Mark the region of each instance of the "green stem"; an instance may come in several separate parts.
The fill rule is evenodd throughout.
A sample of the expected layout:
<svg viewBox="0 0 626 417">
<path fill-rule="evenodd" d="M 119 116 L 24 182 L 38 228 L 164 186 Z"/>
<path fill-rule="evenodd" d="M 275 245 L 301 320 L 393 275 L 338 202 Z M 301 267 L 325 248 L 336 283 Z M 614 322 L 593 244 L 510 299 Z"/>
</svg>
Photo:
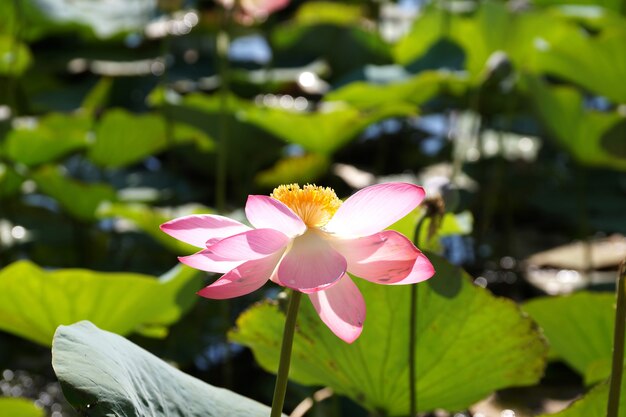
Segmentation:
<svg viewBox="0 0 626 417">
<path fill-rule="evenodd" d="M 624 362 L 624 348 L 626 328 L 626 259 L 621 264 L 617 284 L 617 302 L 615 320 L 613 348 L 612 369 L 610 381 L 609 397 L 607 408 L 607 417 L 618 417 L 622 378 Z"/>
<path fill-rule="evenodd" d="M 415 375 L 416 371 L 416 337 L 417 313 L 417 287 L 415 284 L 411 286 L 409 314 L 409 350 L 408 354 L 409 376 L 409 403 L 410 417 L 416 416 L 417 410 L 417 395 Z M 429 215 L 428 210 L 418 222 L 415 228 L 413 242 L 417 247 L 418 245 L 421 231 Z"/>
<path fill-rule="evenodd" d="M 409 336 L 409 391 L 410 395 L 409 400 L 410 416 L 412 417 L 416 416 L 417 410 L 417 396 L 415 376 L 416 363 L 415 352 L 416 338 L 417 304 L 417 286 L 415 284 L 411 286 L 410 301 Z"/>
<path fill-rule="evenodd" d="M 281 417 L 286 392 L 290 363 L 296 320 L 302 293 L 292 290 L 287 310 L 286 319 L 283 335 L 282 342 L 279 365 L 273 398 L 270 417 Z"/>
</svg>

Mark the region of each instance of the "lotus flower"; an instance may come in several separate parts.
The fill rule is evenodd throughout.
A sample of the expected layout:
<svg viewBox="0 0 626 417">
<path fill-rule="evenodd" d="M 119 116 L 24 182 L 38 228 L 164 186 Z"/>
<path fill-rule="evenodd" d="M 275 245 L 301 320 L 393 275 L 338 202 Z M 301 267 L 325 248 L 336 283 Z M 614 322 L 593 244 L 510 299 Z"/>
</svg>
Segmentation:
<svg viewBox="0 0 626 417">
<path fill-rule="evenodd" d="M 295 184 L 279 186 L 270 196 L 250 195 L 245 208 L 246 217 L 253 228 L 226 217 L 215 215 L 194 215 L 178 218 L 160 226 L 164 232 L 182 241 L 203 248 L 199 252 L 178 259 L 183 263 L 197 269 L 224 274 L 218 280 L 198 292 L 203 298 L 224 299 L 245 295 L 262 287 L 268 280 L 308 295 L 321 320 L 340 338 L 351 344 L 361 334 L 366 310 L 362 295 L 348 273 L 371 282 L 390 285 L 413 284 L 430 278 L 435 272 L 431 263 L 407 238 L 398 232 L 384 229 L 411 212 L 425 197 L 421 187 L 405 183 L 386 183 L 363 188 L 342 203 L 332 189 L 309 185 L 302 187 Z"/>
<path fill-rule="evenodd" d="M 219 3 L 226 9 L 234 10 L 234 16 L 238 23 L 245 25 L 251 25 L 257 22 L 262 22 L 266 20 L 269 15 L 288 6 L 290 2 L 290 0 L 216 0 Z"/>
</svg>

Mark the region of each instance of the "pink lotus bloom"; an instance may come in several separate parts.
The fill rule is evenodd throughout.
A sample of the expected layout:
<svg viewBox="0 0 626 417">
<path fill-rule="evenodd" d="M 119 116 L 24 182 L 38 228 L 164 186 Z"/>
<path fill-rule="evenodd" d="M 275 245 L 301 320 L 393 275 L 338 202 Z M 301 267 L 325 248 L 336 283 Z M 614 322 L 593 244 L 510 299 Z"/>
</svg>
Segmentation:
<svg viewBox="0 0 626 417">
<path fill-rule="evenodd" d="M 195 254 L 178 258 L 182 262 L 196 269 L 224 274 L 217 281 L 198 292 L 204 298 L 223 299 L 245 295 L 262 287 L 268 280 L 308 295 L 321 320 L 339 337 L 349 343 L 357 339 L 361 332 L 365 316 L 365 305 L 362 295 L 348 273 L 372 282 L 389 285 L 412 284 L 428 279 L 434 274 L 433 266 L 411 241 L 398 232 L 384 229 L 411 212 L 425 197 L 421 187 L 405 183 L 385 183 L 364 188 L 342 203 L 332 189 L 309 185 L 302 188 L 295 184 L 277 187 L 270 196 L 250 195 L 245 208 L 247 218 L 253 228 L 228 218 L 216 215 L 193 215 L 175 219 L 160 226 L 164 232 L 182 241 L 203 249 Z"/>
<path fill-rule="evenodd" d="M 245 25 L 251 25 L 257 22 L 265 21 L 269 15 L 288 6 L 290 1 L 291 0 L 240 0 L 237 2 L 234 0 L 217 0 L 225 9 L 232 9 L 238 6 L 234 12 L 234 16 L 238 23 Z"/>
</svg>

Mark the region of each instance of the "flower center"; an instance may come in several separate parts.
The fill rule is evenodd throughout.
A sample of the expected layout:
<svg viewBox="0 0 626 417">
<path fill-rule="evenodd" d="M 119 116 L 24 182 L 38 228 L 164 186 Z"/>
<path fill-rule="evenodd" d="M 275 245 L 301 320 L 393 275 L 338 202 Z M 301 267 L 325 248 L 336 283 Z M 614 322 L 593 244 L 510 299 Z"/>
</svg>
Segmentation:
<svg viewBox="0 0 626 417">
<path fill-rule="evenodd" d="M 314 185 L 307 184 L 301 188 L 298 184 L 291 184 L 287 185 L 282 185 L 274 189 L 271 196 L 283 203 L 295 212 L 304 222 L 309 227 L 321 227 L 328 223 L 340 206 L 342 202 L 336 195 L 333 189 L 326 187 L 321 187 Z"/>
</svg>

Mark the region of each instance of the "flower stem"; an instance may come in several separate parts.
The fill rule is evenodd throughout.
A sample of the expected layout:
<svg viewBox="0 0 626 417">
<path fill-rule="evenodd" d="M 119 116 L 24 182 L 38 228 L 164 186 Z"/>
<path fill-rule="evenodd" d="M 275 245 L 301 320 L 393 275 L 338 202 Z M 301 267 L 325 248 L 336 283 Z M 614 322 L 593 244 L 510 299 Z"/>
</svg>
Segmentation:
<svg viewBox="0 0 626 417">
<path fill-rule="evenodd" d="M 283 335 L 278 372 L 274 392 L 270 417 L 280 417 L 282 413 L 288 379 L 289 370 L 296 320 L 302 293 L 295 291 L 291 291 L 290 298 L 287 310 L 286 319 Z"/>
<path fill-rule="evenodd" d="M 417 284 L 411 285 L 409 315 L 409 342 L 408 346 L 409 388 L 409 412 L 410 417 L 416 417 L 418 406 L 417 397 L 416 374 L 417 359 L 416 356 L 416 348 L 418 308 Z M 445 210 L 445 204 L 442 198 L 437 198 L 426 201 L 426 211 L 417 224 L 414 231 L 413 242 L 418 248 L 422 243 L 427 244 L 436 234 L 440 226 Z M 421 232 L 427 225 L 428 227 L 424 242 L 420 242 Z"/>
<path fill-rule="evenodd" d="M 410 301 L 409 335 L 409 356 L 408 360 L 409 364 L 409 391 L 410 395 L 409 399 L 410 417 L 416 416 L 417 408 L 417 396 L 415 376 L 416 364 L 415 352 L 416 336 L 417 306 L 417 287 L 415 284 L 411 286 Z"/>
<path fill-rule="evenodd" d="M 409 314 L 409 347 L 408 355 L 409 375 L 409 417 L 415 417 L 417 412 L 416 370 L 416 341 L 417 309 L 417 287 L 415 284 L 411 285 Z M 420 234 L 428 216 L 428 212 L 426 212 L 417 224 L 414 232 L 413 243 L 418 246 L 420 238 Z"/>
<path fill-rule="evenodd" d="M 609 396 L 607 408 L 607 417 L 618 417 L 622 377 L 624 362 L 624 349 L 626 326 L 626 259 L 621 264 L 617 282 L 617 303 L 615 317 L 612 366 L 612 370 L 610 380 Z"/>
</svg>

